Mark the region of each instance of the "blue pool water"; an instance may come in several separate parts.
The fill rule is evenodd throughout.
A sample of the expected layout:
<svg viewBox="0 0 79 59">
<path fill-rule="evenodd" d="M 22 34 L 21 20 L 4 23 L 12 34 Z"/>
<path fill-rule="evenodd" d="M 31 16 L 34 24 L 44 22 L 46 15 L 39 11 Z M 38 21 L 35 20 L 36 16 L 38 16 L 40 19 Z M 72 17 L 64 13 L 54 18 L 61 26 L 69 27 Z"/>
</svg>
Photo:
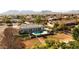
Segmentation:
<svg viewBox="0 0 79 59">
<path fill-rule="evenodd" d="M 35 35 L 41 35 L 42 32 L 34 32 Z"/>
</svg>

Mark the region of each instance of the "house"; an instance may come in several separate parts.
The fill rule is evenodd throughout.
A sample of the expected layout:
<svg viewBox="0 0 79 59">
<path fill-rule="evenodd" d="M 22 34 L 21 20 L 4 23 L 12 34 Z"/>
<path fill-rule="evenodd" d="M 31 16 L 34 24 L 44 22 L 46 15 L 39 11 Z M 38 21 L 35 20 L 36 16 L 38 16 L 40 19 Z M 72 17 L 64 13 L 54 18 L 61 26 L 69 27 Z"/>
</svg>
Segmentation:
<svg viewBox="0 0 79 59">
<path fill-rule="evenodd" d="M 63 23 L 67 26 L 71 26 L 79 24 L 74 20 L 70 21 L 72 20 L 68 21 L 66 21 Z"/>
<path fill-rule="evenodd" d="M 53 16 L 55 17 L 48 18 L 48 22 L 50 22 L 50 23 L 55 21 L 56 23 L 59 19 L 59 21 L 63 19 L 60 17 Z"/>
<path fill-rule="evenodd" d="M 64 25 L 69 26 L 77 25 L 77 23 L 75 22 L 69 22 Z"/>
<path fill-rule="evenodd" d="M 30 34 L 39 32 L 39 33 L 44 31 L 44 26 L 43 25 L 33 24 L 22 24 L 20 27 L 20 33 L 23 33 L 21 34 L 26 33 Z"/>
<path fill-rule="evenodd" d="M 15 23 L 20 22 L 22 21 L 19 19 L 11 19 L 11 22 Z"/>
<path fill-rule="evenodd" d="M 47 23 L 47 26 L 51 28 L 53 28 L 55 24 L 53 23 Z"/>
<path fill-rule="evenodd" d="M 1 15 L 0 17 L 0 23 L 4 22 L 3 21 L 3 17 Z"/>
</svg>

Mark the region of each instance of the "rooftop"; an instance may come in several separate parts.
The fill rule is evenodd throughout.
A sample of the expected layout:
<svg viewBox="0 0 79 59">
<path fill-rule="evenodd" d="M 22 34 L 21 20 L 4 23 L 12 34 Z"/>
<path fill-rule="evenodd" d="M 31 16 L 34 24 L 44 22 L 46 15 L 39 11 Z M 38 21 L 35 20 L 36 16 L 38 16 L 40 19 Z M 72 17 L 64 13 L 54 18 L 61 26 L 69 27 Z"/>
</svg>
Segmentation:
<svg viewBox="0 0 79 59">
<path fill-rule="evenodd" d="M 43 25 L 33 24 L 23 24 L 22 23 L 21 28 L 36 28 L 43 27 Z"/>
</svg>

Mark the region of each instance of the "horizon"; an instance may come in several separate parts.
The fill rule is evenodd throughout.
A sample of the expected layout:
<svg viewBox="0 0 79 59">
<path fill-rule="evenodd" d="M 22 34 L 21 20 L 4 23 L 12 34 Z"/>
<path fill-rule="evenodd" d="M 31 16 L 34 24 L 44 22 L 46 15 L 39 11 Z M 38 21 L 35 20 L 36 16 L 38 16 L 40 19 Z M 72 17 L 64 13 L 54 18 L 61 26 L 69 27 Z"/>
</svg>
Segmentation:
<svg viewBox="0 0 79 59">
<path fill-rule="evenodd" d="M 14 10 L 10 9 L 12 10 L 7 10 L 3 12 L 2 13 L 10 11 L 16 11 L 20 12 L 24 11 L 28 11 L 31 12 L 29 11 L 36 12 L 44 12 L 42 11 L 51 12 L 68 12 L 75 11 L 79 11 L 79 10 L 69 10 L 63 11 L 59 11 L 47 10 L 38 10 L 40 11 L 34 10 L 15 10 L 17 9 Z"/>
<path fill-rule="evenodd" d="M 11 10 L 17 10 L 21 11 L 22 10 L 26 10 L 39 11 L 46 10 L 56 12 L 64 12 L 74 10 L 79 10 L 78 5 L 79 5 L 78 1 L 79 2 L 78 0 L 71 0 L 73 1 L 67 0 L 0 0 L 1 1 L 0 4 L 0 13 L 1 13 Z"/>
</svg>

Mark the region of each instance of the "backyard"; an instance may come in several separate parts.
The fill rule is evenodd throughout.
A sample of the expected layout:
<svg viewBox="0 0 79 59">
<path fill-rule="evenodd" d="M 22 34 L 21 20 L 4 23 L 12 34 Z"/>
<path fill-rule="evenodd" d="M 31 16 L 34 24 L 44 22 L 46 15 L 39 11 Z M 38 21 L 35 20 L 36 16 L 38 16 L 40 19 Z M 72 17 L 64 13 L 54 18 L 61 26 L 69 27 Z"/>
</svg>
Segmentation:
<svg viewBox="0 0 79 59">
<path fill-rule="evenodd" d="M 49 35 L 45 37 L 39 37 L 27 40 L 21 41 L 25 44 L 25 48 L 33 48 L 35 46 L 39 46 L 41 44 L 45 44 L 45 40 L 53 40 L 63 42 L 69 43 L 67 42 L 73 41 L 72 35 L 70 34 L 58 33 L 55 35 Z"/>
</svg>

